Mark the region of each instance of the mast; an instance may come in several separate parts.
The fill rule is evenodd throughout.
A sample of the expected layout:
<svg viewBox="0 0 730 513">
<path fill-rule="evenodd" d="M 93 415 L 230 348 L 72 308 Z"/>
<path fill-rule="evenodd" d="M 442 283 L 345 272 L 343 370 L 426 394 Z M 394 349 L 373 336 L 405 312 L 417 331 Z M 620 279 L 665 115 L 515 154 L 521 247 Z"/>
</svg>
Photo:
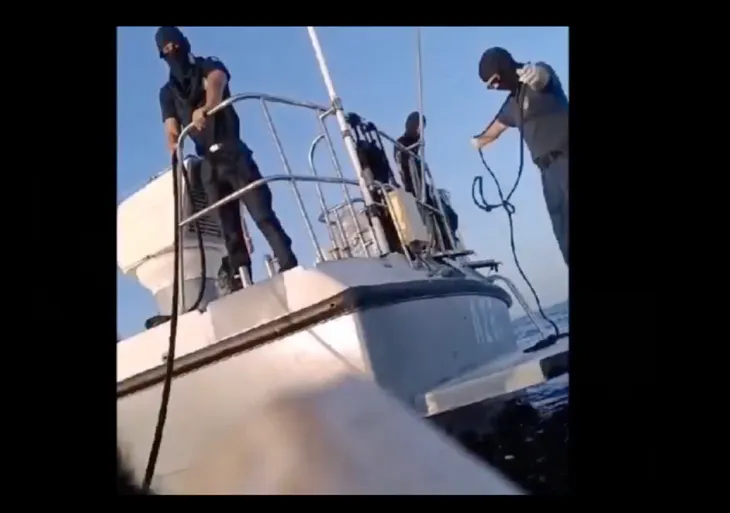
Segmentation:
<svg viewBox="0 0 730 513">
<path fill-rule="evenodd" d="M 421 188 L 421 200 L 426 202 L 426 176 L 430 174 L 425 161 L 425 132 L 423 98 L 423 78 L 422 55 L 421 27 L 416 27 L 416 47 L 417 99 L 419 118 L 419 124 L 420 136 L 419 141 L 418 154 L 422 171 Z M 447 228 L 445 234 L 452 248 L 456 249 L 455 235 L 453 234 L 446 218 L 441 195 L 432 177 L 431 182 L 433 189 L 433 196 L 440 216 L 441 214 L 444 224 Z"/>
<path fill-rule="evenodd" d="M 421 189 L 419 198 L 425 201 L 426 196 L 425 149 L 425 127 L 423 121 L 423 80 L 422 63 L 421 40 L 421 32 L 420 27 L 416 27 L 416 38 L 417 58 L 416 62 L 417 86 L 417 107 L 419 114 L 419 122 L 420 138 L 418 150 L 420 165 L 423 170 L 421 182 Z"/>
<path fill-rule="evenodd" d="M 332 107 L 342 134 L 344 143 L 356 174 L 361 191 L 362 197 L 366 207 L 371 207 L 374 203 L 371 192 L 365 179 L 362 167 L 358 158 L 354 139 L 347 123 L 341 99 L 337 94 L 316 32 L 315 27 L 307 27 L 308 34 L 317 60 L 322 77 L 328 92 Z M 381 253 L 386 253 L 388 246 L 381 221 L 377 216 L 370 217 L 376 243 Z"/>
</svg>

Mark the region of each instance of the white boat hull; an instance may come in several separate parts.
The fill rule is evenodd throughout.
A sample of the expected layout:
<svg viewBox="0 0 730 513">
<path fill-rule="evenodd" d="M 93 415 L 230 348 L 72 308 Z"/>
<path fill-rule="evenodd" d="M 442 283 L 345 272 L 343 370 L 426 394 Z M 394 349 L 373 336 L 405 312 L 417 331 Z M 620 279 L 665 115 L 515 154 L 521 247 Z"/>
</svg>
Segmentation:
<svg viewBox="0 0 730 513">
<path fill-rule="evenodd" d="M 424 416 L 428 413 L 426 396 L 429 391 L 488 362 L 516 351 L 517 347 L 508 312 L 509 297 L 498 287 L 467 279 L 434 278 L 366 286 L 346 287 L 338 295 L 312 306 L 310 323 L 303 322 L 301 309 L 222 340 L 190 351 L 191 340 L 181 339 L 181 356 L 176 359 L 177 375 L 174 380 L 156 474 L 159 489 L 175 489 L 175 474 L 186 469 L 210 441 L 244 420 L 248 411 L 281 393 L 327 382 L 351 374 L 365 375 Z M 118 370 L 118 437 L 122 451 L 137 474 L 142 475 L 149 453 L 160 404 L 164 367 L 160 361 L 155 367 L 130 375 L 131 354 L 127 354 Z M 196 324 L 199 339 L 228 328 L 221 325 L 249 306 L 252 287 L 213 303 L 205 314 L 191 313 L 192 317 L 180 325 L 180 334 L 193 332 Z M 144 346 L 145 359 L 163 352 L 167 326 L 160 326 L 157 347 Z M 324 266 L 316 271 L 331 277 Z"/>
</svg>

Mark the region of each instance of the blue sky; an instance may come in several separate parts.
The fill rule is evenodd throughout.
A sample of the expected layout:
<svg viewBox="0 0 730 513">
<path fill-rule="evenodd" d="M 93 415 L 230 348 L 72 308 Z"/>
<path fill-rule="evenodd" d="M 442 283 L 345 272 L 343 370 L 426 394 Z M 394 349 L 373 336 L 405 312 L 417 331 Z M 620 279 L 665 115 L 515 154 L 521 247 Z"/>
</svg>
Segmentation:
<svg viewBox="0 0 730 513">
<path fill-rule="evenodd" d="M 427 118 L 427 160 L 438 185 L 449 190 L 460 217 L 462 237 L 480 258 L 495 258 L 505 263 L 503 270 L 529 296 L 516 270 L 510 253 L 508 225 L 503 210 L 485 214 L 472 204 L 471 183 L 474 176 L 484 172 L 477 154 L 469 144 L 470 137 L 483 130 L 503 101 L 505 93 L 486 91 L 476 73 L 480 54 L 489 46 L 504 46 L 520 61 L 548 61 L 555 69 L 568 89 L 568 27 L 427 27 L 422 29 L 424 92 L 424 111 Z M 317 29 L 335 85 L 347 111 L 356 111 L 393 136 L 401 135 L 406 114 L 417 108 L 415 29 L 411 27 L 324 27 Z M 231 88 L 234 93 L 261 92 L 324 104 L 329 103 L 305 27 L 181 27 L 197 55 L 219 57 L 232 72 Z M 158 92 L 167 75 L 166 65 L 158 58 L 154 43 L 155 27 L 125 27 L 117 30 L 117 195 L 119 203 L 146 183 L 148 178 L 169 166 L 158 105 Z M 537 169 L 527 162 L 520 187 L 514 196 L 517 252 L 523 267 L 546 306 L 568 297 L 568 274 L 553 236 L 542 193 Z M 295 174 L 308 174 L 307 151 L 317 133 L 315 120 L 309 112 L 273 106 L 272 114 Z M 156 312 L 152 296 L 131 278 L 118 273 L 118 330 L 123 338 L 142 330 L 145 319 Z M 252 147 L 263 175 L 284 173 L 258 106 L 246 101 L 237 105 L 242 119 L 242 137 Z M 293 239 L 301 264 L 312 265 L 314 253 L 297 210 L 291 188 L 281 182 L 273 185 L 274 206 Z M 518 135 L 513 129 L 487 150 L 484 155 L 506 188 L 512 187 L 518 164 Z M 255 260 L 260 261 L 269 248 L 249 220 L 254 236 Z M 319 213 L 313 187 L 304 185 L 304 198 L 313 217 Z M 331 174 L 324 146 L 315 160 L 322 175 Z M 484 188 L 491 204 L 498 200 L 488 177 Z M 512 316 L 522 315 L 517 307 Z"/>
</svg>

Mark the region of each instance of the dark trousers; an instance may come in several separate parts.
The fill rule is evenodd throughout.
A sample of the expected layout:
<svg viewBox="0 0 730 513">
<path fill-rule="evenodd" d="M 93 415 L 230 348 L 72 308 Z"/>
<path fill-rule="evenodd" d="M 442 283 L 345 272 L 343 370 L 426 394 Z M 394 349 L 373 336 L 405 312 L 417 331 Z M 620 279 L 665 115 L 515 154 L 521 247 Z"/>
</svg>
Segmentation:
<svg viewBox="0 0 730 513">
<path fill-rule="evenodd" d="M 449 251 L 457 249 L 451 246 L 447 232 L 450 230 L 452 233 L 456 243 L 456 237 L 455 233 L 458 229 L 458 216 L 451 206 L 442 201 L 442 205 L 444 212 L 445 218 L 434 212 L 428 211 L 431 218 L 435 220 L 435 225 L 439 231 L 444 245 L 444 250 Z M 438 211 L 438 206 L 431 189 L 427 189 L 426 203 Z"/>
<path fill-rule="evenodd" d="M 201 183 L 211 204 L 216 202 L 237 190 L 262 178 L 251 151 L 242 143 L 232 143 L 205 157 L 201 167 Z M 266 239 L 282 271 L 297 266 L 297 260 L 291 249 L 292 241 L 286 233 L 272 208 L 272 195 L 269 186 L 265 184 L 248 191 L 241 199 L 252 218 Z M 217 209 L 221 229 L 223 233 L 231 267 L 234 271 L 243 266 L 250 269 L 251 261 L 243 236 L 239 202 L 234 201 Z"/>
<path fill-rule="evenodd" d="M 569 177 L 569 157 L 567 153 L 562 153 L 555 156 L 542 166 L 538 165 L 541 170 L 541 177 L 544 196 L 555 236 L 566 265 L 569 264 Z"/>
</svg>

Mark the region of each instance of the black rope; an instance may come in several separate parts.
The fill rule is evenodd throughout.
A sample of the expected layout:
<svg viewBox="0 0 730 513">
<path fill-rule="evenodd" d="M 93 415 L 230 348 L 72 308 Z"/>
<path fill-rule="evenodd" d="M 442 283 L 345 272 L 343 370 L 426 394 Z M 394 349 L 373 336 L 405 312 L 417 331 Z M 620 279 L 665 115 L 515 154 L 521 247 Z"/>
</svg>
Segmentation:
<svg viewBox="0 0 730 513">
<path fill-rule="evenodd" d="M 509 192 L 505 197 L 500 183 L 495 174 L 485 160 L 482 149 L 479 149 L 480 160 L 494 182 L 499 196 L 500 202 L 496 204 L 491 204 L 486 201 L 483 191 L 483 175 L 475 176 L 472 185 L 472 200 L 478 208 L 488 213 L 499 208 L 504 209 L 507 215 L 509 225 L 510 243 L 511 252 L 517 269 L 522 278 L 527 285 L 535 301 L 540 314 L 551 326 L 554 333 L 543 339 L 524 351 L 527 353 L 537 351 L 554 344 L 559 340 L 569 336 L 569 332 L 561 332 L 556 323 L 550 318 L 545 313 L 539 296 L 520 264 L 516 248 L 513 216 L 516 212 L 516 208 L 510 201 L 518 187 L 522 177 L 524 164 L 523 102 L 526 90 L 522 88 L 517 96 L 520 140 L 519 145 L 519 165 L 515 183 Z"/>
<path fill-rule="evenodd" d="M 179 226 L 181 215 L 179 201 L 179 187 L 176 170 L 179 165 L 176 153 L 173 153 L 172 160 L 173 205 L 174 233 L 174 250 L 172 303 L 171 308 L 169 341 L 161 401 L 151 447 L 145 472 L 142 487 L 145 493 L 149 492 L 154 474 L 159 453 L 168 409 L 173 373 L 178 322 L 180 286 L 179 278 L 180 270 L 180 249 L 181 243 Z M 182 173 L 186 171 L 181 168 Z"/>
<path fill-rule="evenodd" d="M 171 313 L 169 317 L 170 323 L 170 332 L 161 401 L 151 447 L 145 472 L 142 487 L 145 493 L 149 493 L 161 446 L 164 428 L 167 416 L 173 375 L 177 332 L 179 315 L 179 306 L 181 289 L 180 276 L 180 253 L 182 244 L 179 226 L 182 215 L 180 208 L 180 195 L 178 177 L 180 172 L 184 180 L 191 206 L 193 206 L 192 186 L 183 163 L 178 161 L 176 151 L 172 156 L 173 207 L 174 245 L 173 283 Z M 205 251 L 203 243 L 200 221 L 195 219 L 194 223 L 200 255 L 202 283 L 197 297 L 193 305 L 183 313 L 190 312 L 198 308 L 204 297 L 206 282 L 206 270 Z"/>
</svg>

